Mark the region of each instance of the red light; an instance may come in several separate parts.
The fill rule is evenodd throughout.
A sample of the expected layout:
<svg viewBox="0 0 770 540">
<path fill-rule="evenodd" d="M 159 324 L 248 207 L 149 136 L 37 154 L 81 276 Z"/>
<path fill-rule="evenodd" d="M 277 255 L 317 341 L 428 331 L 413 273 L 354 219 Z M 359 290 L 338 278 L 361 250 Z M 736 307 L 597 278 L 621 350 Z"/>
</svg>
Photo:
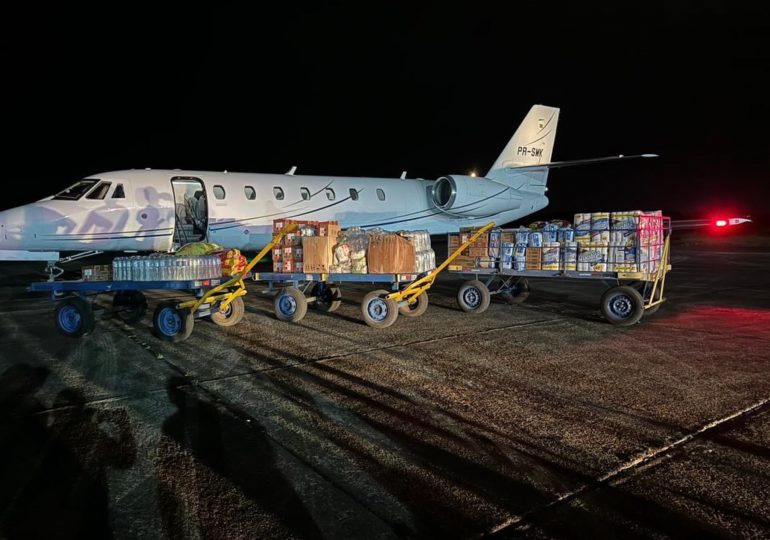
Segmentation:
<svg viewBox="0 0 770 540">
<path fill-rule="evenodd" d="M 726 220 L 720 219 L 715 222 L 715 226 L 718 227 L 723 227 L 727 226 L 728 222 Z"/>
</svg>

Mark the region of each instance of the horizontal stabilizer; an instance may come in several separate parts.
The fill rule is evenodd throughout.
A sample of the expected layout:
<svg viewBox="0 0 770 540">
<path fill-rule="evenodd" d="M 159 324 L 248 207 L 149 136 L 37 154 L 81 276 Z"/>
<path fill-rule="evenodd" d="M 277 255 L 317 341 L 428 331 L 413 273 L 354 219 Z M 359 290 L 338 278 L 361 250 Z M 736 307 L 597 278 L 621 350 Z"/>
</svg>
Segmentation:
<svg viewBox="0 0 770 540">
<path fill-rule="evenodd" d="M 562 161 L 533 165 L 529 165 L 506 167 L 509 169 L 517 170 L 538 169 L 546 169 L 566 167 L 571 166 L 584 165 L 639 158 L 651 158 L 660 157 L 656 154 L 642 154 L 629 156 L 621 155 L 579 160 Z"/>
</svg>

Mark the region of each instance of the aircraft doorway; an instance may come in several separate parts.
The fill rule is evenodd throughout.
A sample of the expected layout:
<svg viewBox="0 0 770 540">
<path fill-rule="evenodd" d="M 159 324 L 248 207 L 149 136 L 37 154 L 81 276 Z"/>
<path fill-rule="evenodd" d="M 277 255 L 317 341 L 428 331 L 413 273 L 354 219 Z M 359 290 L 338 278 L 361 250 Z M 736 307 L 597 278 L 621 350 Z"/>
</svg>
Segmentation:
<svg viewBox="0 0 770 540">
<path fill-rule="evenodd" d="M 208 222 L 208 203 L 203 183 L 200 179 L 189 177 L 176 177 L 171 180 L 173 190 L 175 207 L 175 221 L 174 244 L 178 245 L 205 240 Z"/>
</svg>

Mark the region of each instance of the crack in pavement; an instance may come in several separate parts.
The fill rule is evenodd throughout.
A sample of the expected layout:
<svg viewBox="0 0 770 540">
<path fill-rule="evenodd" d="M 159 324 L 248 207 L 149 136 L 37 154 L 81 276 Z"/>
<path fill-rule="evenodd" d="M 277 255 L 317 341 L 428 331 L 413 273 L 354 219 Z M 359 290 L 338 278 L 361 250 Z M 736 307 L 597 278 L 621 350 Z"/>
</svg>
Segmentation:
<svg viewBox="0 0 770 540">
<path fill-rule="evenodd" d="M 683 446 L 707 433 L 720 430 L 737 421 L 742 420 L 769 407 L 770 403 L 770 397 L 766 397 L 748 406 L 721 418 L 708 422 L 700 428 L 666 445 L 656 448 L 650 448 L 637 456 L 599 477 L 592 482 L 569 492 L 565 493 L 548 503 L 532 509 L 520 515 L 511 516 L 488 531 L 482 536 L 492 536 L 510 532 L 523 526 L 531 517 L 566 503 L 586 493 L 593 491 L 614 480 L 634 473 L 653 461 L 664 457 L 676 449 Z"/>
</svg>

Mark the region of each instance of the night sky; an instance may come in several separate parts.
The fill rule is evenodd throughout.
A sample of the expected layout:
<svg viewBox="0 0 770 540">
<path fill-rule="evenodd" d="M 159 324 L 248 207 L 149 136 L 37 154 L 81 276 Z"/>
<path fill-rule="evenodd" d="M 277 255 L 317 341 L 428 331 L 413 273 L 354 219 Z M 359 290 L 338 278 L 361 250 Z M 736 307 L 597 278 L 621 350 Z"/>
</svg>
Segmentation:
<svg viewBox="0 0 770 540">
<path fill-rule="evenodd" d="M 397 177 L 405 168 L 411 177 L 433 178 L 452 173 L 486 172 L 534 102 L 562 108 L 553 159 L 560 160 L 649 152 L 660 153 L 661 159 L 557 170 L 549 178 L 550 213 L 660 207 L 674 216 L 697 216 L 725 209 L 742 214 L 767 214 L 770 202 L 770 9 L 731 2 L 679 2 L 677 7 L 638 2 L 638 7 L 596 6 L 579 1 L 558 9 L 541 2 L 509 2 L 506 7 L 478 2 L 459 7 L 362 2 L 298 5 L 267 1 L 249 12 L 235 7 L 163 9 L 104 6 L 103 11 L 63 3 L 45 8 L 35 5 L 5 18 L 3 76 L 5 96 L 2 126 L 6 177 L 2 208 L 30 202 L 64 188 L 77 178 L 107 170 L 150 167 L 282 173 L 298 164 L 298 173 Z"/>
</svg>

